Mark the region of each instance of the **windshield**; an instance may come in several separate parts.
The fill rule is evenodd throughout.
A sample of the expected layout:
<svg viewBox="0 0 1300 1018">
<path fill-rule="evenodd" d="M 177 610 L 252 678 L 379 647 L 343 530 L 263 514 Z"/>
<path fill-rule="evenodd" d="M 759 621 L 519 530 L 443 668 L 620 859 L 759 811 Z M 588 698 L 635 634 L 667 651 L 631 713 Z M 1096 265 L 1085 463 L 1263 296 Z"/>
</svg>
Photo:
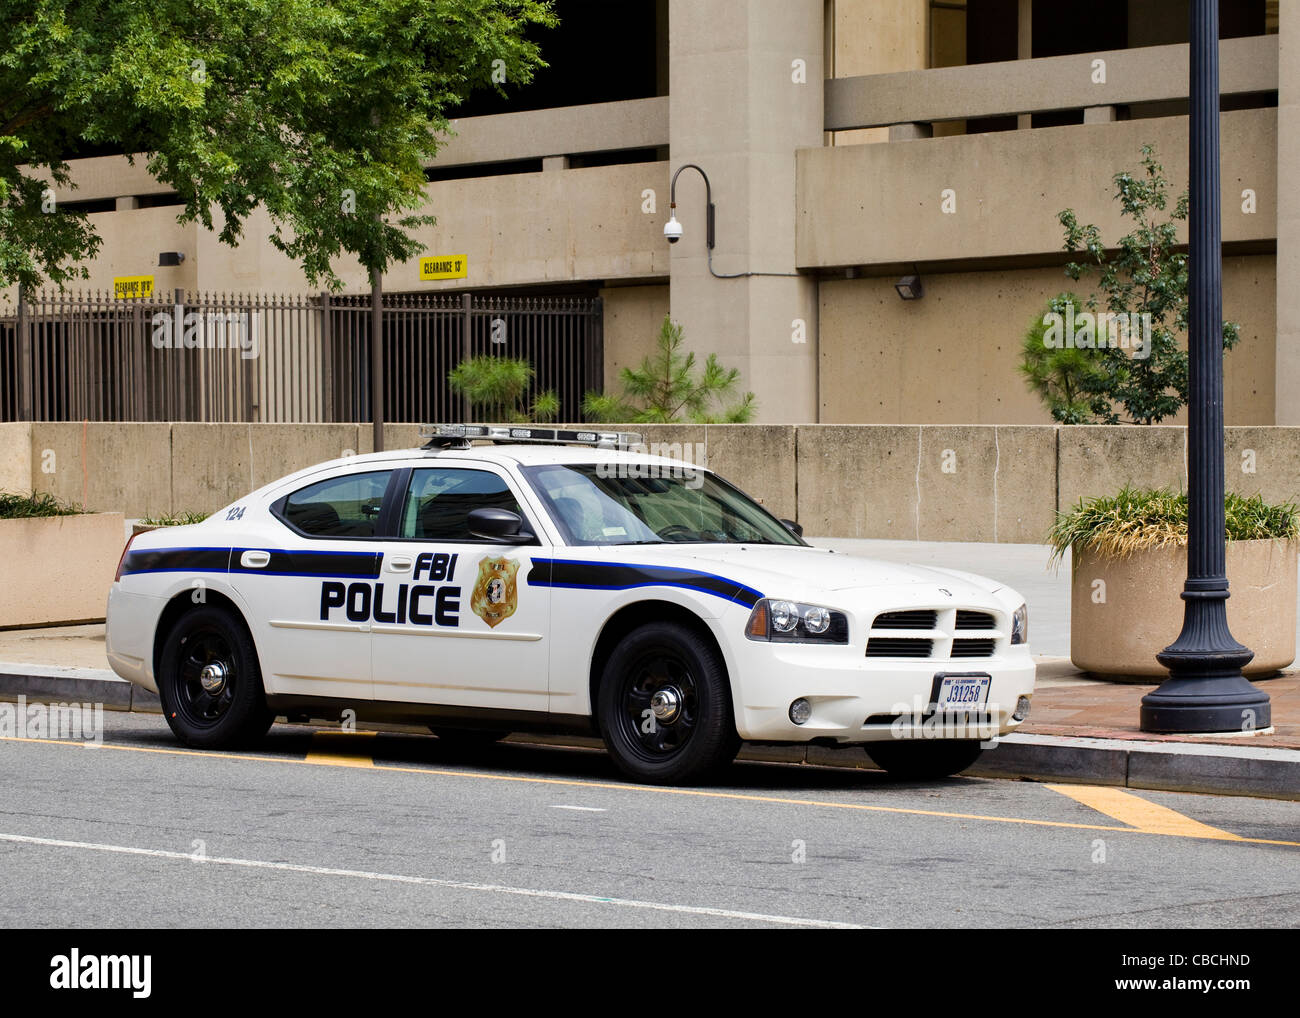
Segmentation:
<svg viewBox="0 0 1300 1018">
<path fill-rule="evenodd" d="M 804 544 L 786 527 L 741 492 L 715 476 L 698 470 L 685 472 L 683 477 L 604 476 L 645 471 L 641 464 L 580 464 L 531 466 L 522 471 L 542 499 L 571 545 L 598 545 L 665 543 L 750 543 L 800 545 Z"/>
</svg>

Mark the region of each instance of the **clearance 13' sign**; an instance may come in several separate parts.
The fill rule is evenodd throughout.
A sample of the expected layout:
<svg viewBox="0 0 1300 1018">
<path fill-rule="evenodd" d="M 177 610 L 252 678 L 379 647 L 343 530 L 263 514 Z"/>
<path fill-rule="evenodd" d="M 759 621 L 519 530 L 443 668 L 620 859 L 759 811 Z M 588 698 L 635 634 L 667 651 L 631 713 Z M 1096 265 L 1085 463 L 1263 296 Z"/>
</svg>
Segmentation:
<svg viewBox="0 0 1300 1018">
<path fill-rule="evenodd" d="M 440 255 L 421 258 L 419 279 L 424 280 L 430 280 L 468 278 L 468 256 L 464 254 L 455 255 Z"/>
</svg>

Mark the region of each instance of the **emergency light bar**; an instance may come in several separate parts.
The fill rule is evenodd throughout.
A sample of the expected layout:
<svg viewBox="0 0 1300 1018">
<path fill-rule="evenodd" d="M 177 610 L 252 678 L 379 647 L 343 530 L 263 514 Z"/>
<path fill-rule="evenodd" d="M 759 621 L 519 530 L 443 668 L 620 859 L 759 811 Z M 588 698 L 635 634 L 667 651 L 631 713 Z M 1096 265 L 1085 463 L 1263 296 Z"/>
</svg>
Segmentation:
<svg viewBox="0 0 1300 1018">
<path fill-rule="evenodd" d="M 644 444 L 643 436 L 638 433 L 559 429 L 526 425 L 506 425 L 430 424 L 422 427 L 420 435 L 426 442 L 425 449 L 462 445 L 468 446 L 470 440 L 484 440 L 502 443 L 530 442 L 589 446 L 608 449 L 624 449 Z"/>
</svg>

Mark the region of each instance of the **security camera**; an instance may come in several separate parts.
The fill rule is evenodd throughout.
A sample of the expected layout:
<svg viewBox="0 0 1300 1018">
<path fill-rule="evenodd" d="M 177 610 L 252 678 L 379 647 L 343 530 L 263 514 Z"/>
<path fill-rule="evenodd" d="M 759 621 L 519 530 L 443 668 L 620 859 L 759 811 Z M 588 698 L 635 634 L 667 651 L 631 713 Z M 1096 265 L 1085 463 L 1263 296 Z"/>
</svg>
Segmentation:
<svg viewBox="0 0 1300 1018">
<path fill-rule="evenodd" d="M 683 234 L 683 227 L 676 218 L 674 213 L 664 227 L 664 236 L 670 244 L 675 244 L 680 240 Z"/>
</svg>

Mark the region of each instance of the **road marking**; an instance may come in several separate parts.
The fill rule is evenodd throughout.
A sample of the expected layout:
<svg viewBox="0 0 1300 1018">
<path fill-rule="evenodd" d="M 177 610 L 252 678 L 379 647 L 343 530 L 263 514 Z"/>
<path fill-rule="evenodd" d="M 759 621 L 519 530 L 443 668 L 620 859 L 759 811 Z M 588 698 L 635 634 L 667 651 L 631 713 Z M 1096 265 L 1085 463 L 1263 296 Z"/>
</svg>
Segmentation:
<svg viewBox="0 0 1300 1018">
<path fill-rule="evenodd" d="M 476 891 L 564 901 L 686 914 L 718 918 L 827 929 L 866 929 L 870 927 L 824 920 L 600 896 L 595 895 L 376 872 L 238 858 L 208 857 L 198 860 L 189 853 L 129 846 L 82 842 L 0 833 L 0 841 L 46 847 L 64 848 L 139 856 L 187 862 L 193 865 L 216 865 L 425 886 L 454 890 Z"/>
<path fill-rule="evenodd" d="M 317 731 L 312 735 L 311 748 L 305 758 L 305 763 L 370 768 L 374 768 L 373 743 L 376 732 Z"/>
<path fill-rule="evenodd" d="M 1118 826 L 963 813 L 823 800 L 794 798 L 687 788 L 489 773 L 420 767 L 375 764 L 374 771 L 450 777 L 462 779 L 559 786 L 627 792 L 758 802 L 771 804 L 843 809 L 856 811 L 1004 823 L 1053 828 L 1106 831 L 1118 833 L 1162 833 L 1142 831 L 1131 826 Z M 306 764 L 305 759 L 236 752 L 118 745 L 106 742 L 99 746 L 64 740 L 0 737 L 0 742 L 21 742 L 104 751 L 109 750 L 222 759 L 240 762 L 263 762 L 294 765 Z M 1243 837 L 1235 840 L 1245 843 L 1300 848 L 1300 842 L 1281 840 Z"/>
<path fill-rule="evenodd" d="M 575 811 L 596 812 L 603 812 L 608 811 L 604 808 L 588 807 L 575 805 L 553 804 L 549 807 L 551 808 Z"/>
<path fill-rule="evenodd" d="M 1199 822 L 1176 811 L 1115 787 L 1079 785 L 1046 785 L 1051 789 L 1097 811 L 1129 825 L 1143 833 L 1233 841 L 1247 841 L 1243 837 Z"/>
</svg>

